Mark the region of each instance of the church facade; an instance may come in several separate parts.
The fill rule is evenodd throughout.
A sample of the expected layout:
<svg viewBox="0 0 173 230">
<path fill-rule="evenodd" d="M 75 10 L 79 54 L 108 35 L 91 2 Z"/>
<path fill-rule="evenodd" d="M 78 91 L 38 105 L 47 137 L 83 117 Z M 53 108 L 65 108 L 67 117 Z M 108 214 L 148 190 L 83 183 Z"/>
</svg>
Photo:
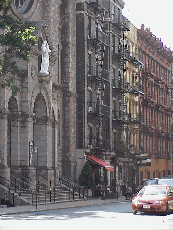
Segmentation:
<svg viewBox="0 0 173 230">
<path fill-rule="evenodd" d="M 76 103 L 75 45 L 75 13 L 75 0 L 69 0 L 64 1 L 58 0 L 45 1 L 32 0 L 14 0 L 12 6 L 13 13 L 19 18 L 27 23 L 27 25 L 35 27 L 34 35 L 38 36 L 38 47 L 31 50 L 30 59 L 28 63 L 14 58 L 21 71 L 19 75 L 15 76 L 15 81 L 23 90 L 14 96 L 10 88 L 0 88 L 0 155 L 1 175 L 8 180 L 12 180 L 13 173 L 17 173 L 20 177 L 24 177 L 32 180 L 35 176 L 36 168 L 39 168 L 39 172 L 45 176 L 50 181 L 56 171 L 56 177 L 60 174 L 69 179 L 75 181 L 76 179 L 76 160 L 75 156 L 76 144 L 76 115 L 75 111 Z"/>
</svg>

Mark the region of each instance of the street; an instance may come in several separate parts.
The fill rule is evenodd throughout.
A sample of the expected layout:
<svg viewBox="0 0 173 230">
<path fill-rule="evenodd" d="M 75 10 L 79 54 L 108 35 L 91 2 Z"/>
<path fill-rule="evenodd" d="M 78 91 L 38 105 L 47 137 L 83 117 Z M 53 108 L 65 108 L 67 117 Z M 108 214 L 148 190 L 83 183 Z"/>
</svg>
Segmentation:
<svg viewBox="0 0 173 230">
<path fill-rule="evenodd" d="M 25 224 L 25 229 L 29 229 L 34 228 L 39 225 L 39 228 L 44 229 L 48 229 L 52 224 L 56 224 L 56 221 L 48 221 L 51 220 L 65 220 L 58 222 L 58 227 L 62 224 L 64 228 L 69 227 L 75 226 L 77 228 L 87 229 L 92 222 L 92 226 L 104 228 L 111 227 L 122 229 L 137 229 L 144 230 L 142 229 L 151 230 L 166 230 L 173 229 L 173 213 L 166 216 L 159 214 L 144 214 L 140 213 L 136 215 L 133 215 L 131 209 L 131 202 L 127 201 L 123 201 L 119 203 L 104 204 L 102 205 L 89 206 L 77 208 L 60 209 L 56 210 L 35 212 L 31 213 L 25 213 L 10 215 L 4 215 L 0 216 L 0 229 L 4 230 L 15 229 L 19 230 L 24 228 L 23 223 L 28 223 L 21 220 L 31 220 L 28 225 Z M 1 220 L 17 220 L 15 221 L 3 221 Z M 36 219 L 38 221 L 32 221 Z M 45 221 L 39 221 L 41 220 L 47 220 Z"/>
</svg>

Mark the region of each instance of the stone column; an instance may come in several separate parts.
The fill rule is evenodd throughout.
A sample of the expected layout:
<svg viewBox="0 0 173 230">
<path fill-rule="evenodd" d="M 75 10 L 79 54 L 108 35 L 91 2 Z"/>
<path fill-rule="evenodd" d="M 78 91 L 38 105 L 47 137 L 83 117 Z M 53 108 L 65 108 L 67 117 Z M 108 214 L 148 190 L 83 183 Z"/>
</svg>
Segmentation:
<svg viewBox="0 0 173 230">
<path fill-rule="evenodd" d="M 63 93 L 63 114 L 62 137 L 62 172 L 65 177 L 72 180 L 75 180 L 76 174 L 75 164 L 76 160 L 76 101 L 76 97 L 75 99 L 76 93 L 76 0 L 63 0 L 61 6 L 61 14 L 62 32 L 61 36 L 62 42 L 62 61 L 61 70 Z"/>
<path fill-rule="evenodd" d="M 52 167 L 52 121 L 49 117 L 48 121 L 47 130 L 47 165 L 48 167 Z"/>
<path fill-rule="evenodd" d="M 15 120 L 12 120 L 11 123 L 11 165 L 14 166 L 19 166 L 19 121 Z"/>
<path fill-rule="evenodd" d="M 10 179 L 10 168 L 8 167 L 7 160 L 7 122 L 8 122 L 7 118 L 7 114 L 6 112 L 8 103 L 7 102 L 6 93 L 7 89 L 4 89 L 0 88 L 0 174 L 7 179 Z M 8 181 L 4 182 L 7 183 L 7 182 Z"/>
</svg>

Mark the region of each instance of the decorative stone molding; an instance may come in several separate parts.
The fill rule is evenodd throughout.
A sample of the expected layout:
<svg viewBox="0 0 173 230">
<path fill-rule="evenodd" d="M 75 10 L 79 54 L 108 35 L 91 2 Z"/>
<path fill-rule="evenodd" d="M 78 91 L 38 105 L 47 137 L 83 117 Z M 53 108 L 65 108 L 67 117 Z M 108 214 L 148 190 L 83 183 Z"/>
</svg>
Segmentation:
<svg viewBox="0 0 173 230">
<path fill-rule="evenodd" d="M 37 73 L 36 67 L 32 65 L 31 68 L 31 76 L 34 80 L 36 77 L 36 71 Z"/>
<path fill-rule="evenodd" d="M 50 31 L 48 25 L 44 24 L 43 26 L 43 30 L 45 31 L 47 39 L 51 49 L 50 61 L 51 63 L 55 63 L 57 59 L 57 55 L 54 49 L 54 48 L 51 37 Z"/>
<path fill-rule="evenodd" d="M 37 95 L 40 93 L 42 94 L 46 102 L 47 111 L 49 116 L 51 115 L 51 106 L 50 97 L 48 92 L 45 86 L 44 85 L 46 84 L 42 84 L 38 83 L 35 87 L 32 93 L 30 103 L 30 113 L 32 113 L 33 112 L 35 100 Z"/>
<path fill-rule="evenodd" d="M 32 47 L 30 53 L 32 55 L 37 57 L 41 55 L 41 51 L 39 51 L 36 47 Z"/>
<path fill-rule="evenodd" d="M 38 79 L 40 83 L 42 83 L 46 82 L 46 83 L 50 82 L 51 78 L 51 75 L 49 74 L 39 73 L 38 75 Z"/>
<path fill-rule="evenodd" d="M 17 2 L 17 0 L 13 0 L 12 9 L 13 13 L 18 17 L 23 20 L 27 20 L 32 17 L 32 16 L 35 12 L 37 8 L 38 2 L 40 1 L 36 0 L 24 0 L 22 4 L 22 1 L 18 0 Z"/>
</svg>

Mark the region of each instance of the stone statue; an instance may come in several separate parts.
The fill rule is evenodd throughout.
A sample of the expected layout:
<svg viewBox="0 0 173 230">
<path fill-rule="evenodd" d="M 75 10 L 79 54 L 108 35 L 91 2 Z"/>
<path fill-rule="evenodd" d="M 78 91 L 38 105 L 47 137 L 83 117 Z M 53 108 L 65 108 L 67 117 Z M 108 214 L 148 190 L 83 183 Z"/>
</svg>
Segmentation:
<svg viewBox="0 0 173 230">
<path fill-rule="evenodd" d="M 49 75 L 48 69 L 49 65 L 49 54 L 51 51 L 49 48 L 49 46 L 46 40 L 44 41 L 43 42 L 41 47 L 42 55 L 42 60 L 40 74 L 47 75 Z"/>
</svg>

